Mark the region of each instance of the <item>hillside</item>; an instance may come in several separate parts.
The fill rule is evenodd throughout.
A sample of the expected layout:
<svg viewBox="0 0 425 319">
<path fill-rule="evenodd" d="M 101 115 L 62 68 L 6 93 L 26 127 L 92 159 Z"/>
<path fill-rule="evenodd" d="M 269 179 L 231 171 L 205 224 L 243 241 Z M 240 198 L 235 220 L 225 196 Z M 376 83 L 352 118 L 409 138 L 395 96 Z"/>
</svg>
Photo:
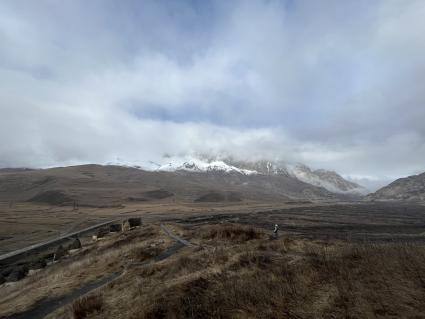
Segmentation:
<svg viewBox="0 0 425 319">
<path fill-rule="evenodd" d="M 321 187 L 314 186 L 303 182 L 291 176 L 281 174 L 272 176 L 260 174 L 243 174 L 236 172 L 209 171 L 205 172 L 197 172 L 180 170 L 167 172 L 163 171 L 146 171 L 132 167 L 91 165 L 76 166 L 14 172 L 0 173 L 0 201 L 14 201 L 18 202 L 27 201 L 60 205 L 74 205 L 74 202 L 81 206 L 118 206 L 131 201 L 207 201 L 212 197 L 212 201 L 271 200 L 328 200 L 346 198 L 341 195 L 334 194 Z"/>
<path fill-rule="evenodd" d="M 251 225 L 221 223 L 186 227 L 170 223 L 165 226 L 175 235 L 186 238 L 192 245 L 188 246 L 173 241 L 159 225 L 153 224 L 129 231 L 109 235 L 99 241 L 83 241 L 83 247 L 62 257 L 59 261 L 35 272 L 18 282 L 0 288 L 0 317 L 13 319 L 24 318 L 135 318 L 145 319 L 156 318 L 340 318 L 422 318 L 425 304 L 422 275 L 425 270 L 424 246 L 393 242 L 383 244 L 312 241 L 284 236 L 271 240 L 267 231 Z"/>
<path fill-rule="evenodd" d="M 167 156 L 155 162 L 151 161 L 143 162 L 136 161 L 131 164 L 124 162 L 120 162 L 112 163 L 117 165 L 138 168 L 148 171 L 167 172 L 174 172 L 181 171 L 201 173 L 209 172 L 236 173 L 246 175 L 269 175 L 291 177 L 314 186 L 322 187 L 331 192 L 336 193 L 352 195 L 364 195 L 369 192 L 362 186 L 344 179 L 342 176 L 333 171 L 321 169 L 314 170 L 301 163 L 291 164 L 281 161 L 260 160 L 256 161 L 242 160 L 236 160 L 232 158 L 218 158 L 203 156 L 188 156 L 178 157 Z"/>
<path fill-rule="evenodd" d="M 367 196 L 368 199 L 373 200 L 392 200 L 415 201 L 425 201 L 425 173 L 411 176 L 405 178 L 401 178 L 382 188 L 376 192 Z"/>
</svg>

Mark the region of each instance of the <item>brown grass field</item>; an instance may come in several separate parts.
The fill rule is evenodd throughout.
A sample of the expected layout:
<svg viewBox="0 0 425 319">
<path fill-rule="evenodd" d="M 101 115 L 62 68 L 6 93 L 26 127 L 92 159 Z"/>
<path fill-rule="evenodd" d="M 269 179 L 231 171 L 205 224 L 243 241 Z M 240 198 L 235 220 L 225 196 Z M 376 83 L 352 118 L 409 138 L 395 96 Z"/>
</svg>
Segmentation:
<svg viewBox="0 0 425 319">
<path fill-rule="evenodd" d="M 72 206 L 56 206 L 24 202 L 9 203 L 0 201 L 0 255 L 5 253 L 56 237 L 60 235 L 81 229 L 103 221 L 130 216 L 142 216 L 145 221 L 187 217 L 194 215 L 208 215 L 227 212 L 242 213 L 248 211 L 259 211 L 291 206 L 284 203 L 245 202 L 239 203 L 204 203 L 182 202 L 168 202 L 158 201 L 146 203 L 127 203 L 121 207 L 94 208 L 84 207 L 74 210 Z M 312 204 L 303 204 L 307 206 Z"/>
<path fill-rule="evenodd" d="M 126 207 L 119 210 L 108 209 L 85 211 L 93 222 L 121 215 L 140 215 L 144 217 L 144 226 L 133 230 L 109 235 L 96 243 L 89 238 L 82 238 L 83 248 L 63 259 L 14 283 L 4 283 L 0 289 L 0 318 L 38 318 L 34 316 L 19 317 L 19 313 L 50 306 L 65 296 L 71 296 L 70 302 L 46 314 L 45 318 L 321 318 L 425 318 L 425 260 L 424 207 L 419 205 L 372 204 L 308 205 L 283 205 L 258 204 L 250 206 L 240 203 L 233 205 L 166 205 L 155 207 Z M 175 241 L 158 226 L 163 223 L 175 234 L 195 244 L 189 247 L 176 247 Z M 113 280 L 83 294 L 74 292 L 114 275 Z M 40 213 L 49 209 L 60 219 L 68 208 L 51 208 L 40 206 Z M 281 227 L 279 238 L 275 240 L 270 237 L 273 224 L 278 222 Z M 46 229 L 55 229 L 56 222 L 51 218 L 51 224 L 43 225 Z M 15 209 L 29 214 L 29 209 L 18 205 Z M 72 220 L 61 229 L 74 226 Z"/>
<path fill-rule="evenodd" d="M 15 236 L 2 227 L 3 235 L 12 237 L 16 247 L 22 246 L 17 229 L 24 233 L 30 229 L 39 230 L 39 237 L 30 237 L 25 243 L 87 225 L 119 216 L 141 215 L 145 221 L 142 227 L 130 231 L 109 235 L 96 243 L 87 237 L 82 239 L 83 248 L 70 254 L 67 258 L 30 274 L 16 283 L 6 283 L 0 286 L 0 318 L 33 318 L 18 315 L 33 308 L 48 307 L 65 296 L 71 296 L 71 301 L 47 314 L 46 318 L 345 318 L 425 318 L 425 251 L 424 206 L 382 203 L 302 204 L 244 203 L 231 204 L 154 204 L 101 209 L 89 208 L 76 212 L 68 207 L 30 206 L 26 204 L 17 204 L 13 207 L 2 206 L 2 225 L 16 221 Z M 173 233 L 190 241 L 195 246 L 174 248 L 176 243 L 158 226 L 163 222 Z M 75 293 L 82 288 L 115 275 L 113 280 L 83 294 Z M 275 240 L 270 237 L 274 223 L 278 223 L 281 229 L 279 238 Z M 31 224 L 28 216 L 34 216 Z M 82 221 L 78 216 L 88 217 Z"/>
</svg>

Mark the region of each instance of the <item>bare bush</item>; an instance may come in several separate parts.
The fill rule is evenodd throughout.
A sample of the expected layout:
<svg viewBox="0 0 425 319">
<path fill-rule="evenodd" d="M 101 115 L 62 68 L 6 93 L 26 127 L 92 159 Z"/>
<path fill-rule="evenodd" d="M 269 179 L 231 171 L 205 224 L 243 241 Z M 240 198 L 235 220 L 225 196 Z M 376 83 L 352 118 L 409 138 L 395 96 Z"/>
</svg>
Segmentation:
<svg viewBox="0 0 425 319">
<path fill-rule="evenodd" d="M 73 302 L 72 307 L 72 311 L 74 319 L 81 319 L 85 318 L 90 314 L 95 312 L 99 312 L 102 310 L 103 306 L 103 299 L 101 295 L 91 295 L 89 296 L 83 297 Z"/>
<path fill-rule="evenodd" d="M 202 239 L 226 240 L 242 242 L 257 239 L 263 237 L 263 232 L 251 226 L 236 225 L 230 224 L 232 225 L 216 225 L 209 227 L 205 230 L 202 230 Z"/>
</svg>

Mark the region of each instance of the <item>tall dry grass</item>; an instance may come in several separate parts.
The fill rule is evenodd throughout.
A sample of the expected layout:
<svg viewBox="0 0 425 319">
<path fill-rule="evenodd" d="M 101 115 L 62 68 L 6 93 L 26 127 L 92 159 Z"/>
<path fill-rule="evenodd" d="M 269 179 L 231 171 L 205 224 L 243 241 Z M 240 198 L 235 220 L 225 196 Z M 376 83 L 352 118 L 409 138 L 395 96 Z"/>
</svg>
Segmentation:
<svg viewBox="0 0 425 319">
<path fill-rule="evenodd" d="M 219 239 L 218 247 L 193 250 L 190 254 L 185 253 L 150 272 L 141 274 L 149 284 L 149 289 L 141 289 L 136 297 L 140 302 L 136 311 L 126 314 L 133 319 L 144 318 L 424 318 L 425 300 L 425 245 L 392 243 L 386 244 L 367 244 L 353 245 L 348 243 L 328 244 L 292 241 L 283 239 L 272 241 L 266 240 L 261 232 L 257 235 L 245 237 L 247 228 L 234 225 L 230 227 L 213 226 L 210 232 L 201 232 L 200 236 L 209 243 L 213 239 Z M 244 241 L 240 238 L 249 238 Z"/>
<path fill-rule="evenodd" d="M 90 314 L 95 313 L 99 313 L 102 311 L 103 305 L 103 300 L 101 295 L 97 294 L 95 295 L 91 295 L 80 298 L 73 302 L 72 307 L 73 318 L 76 319 L 82 319 L 87 318 Z"/>
</svg>

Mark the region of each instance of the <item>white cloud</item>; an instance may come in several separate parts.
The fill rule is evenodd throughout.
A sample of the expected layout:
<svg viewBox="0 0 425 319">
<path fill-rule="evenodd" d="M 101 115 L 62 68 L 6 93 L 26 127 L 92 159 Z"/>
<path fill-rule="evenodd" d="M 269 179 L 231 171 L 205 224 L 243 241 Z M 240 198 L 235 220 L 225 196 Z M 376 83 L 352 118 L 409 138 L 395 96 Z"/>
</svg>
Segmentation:
<svg viewBox="0 0 425 319">
<path fill-rule="evenodd" d="M 425 98 L 422 86 L 425 76 L 425 44 L 422 40 L 425 29 L 425 3 L 419 0 L 393 1 L 316 2 L 298 0 L 289 6 L 283 1 L 240 1 L 209 4 L 213 8 L 203 11 L 186 3 L 177 6 L 158 1 L 117 5 L 109 1 L 77 2 L 56 4 L 49 1 L 30 2 L 25 5 L 18 1 L 3 1 L 0 7 L 0 166 L 47 166 L 73 163 L 113 161 L 116 157 L 153 159 L 166 153 L 200 152 L 229 153 L 237 157 L 278 158 L 330 169 L 352 176 L 371 176 L 382 179 L 410 174 L 425 169 L 422 162 L 425 155 L 425 110 L 422 106 Z"/>
</svg>

